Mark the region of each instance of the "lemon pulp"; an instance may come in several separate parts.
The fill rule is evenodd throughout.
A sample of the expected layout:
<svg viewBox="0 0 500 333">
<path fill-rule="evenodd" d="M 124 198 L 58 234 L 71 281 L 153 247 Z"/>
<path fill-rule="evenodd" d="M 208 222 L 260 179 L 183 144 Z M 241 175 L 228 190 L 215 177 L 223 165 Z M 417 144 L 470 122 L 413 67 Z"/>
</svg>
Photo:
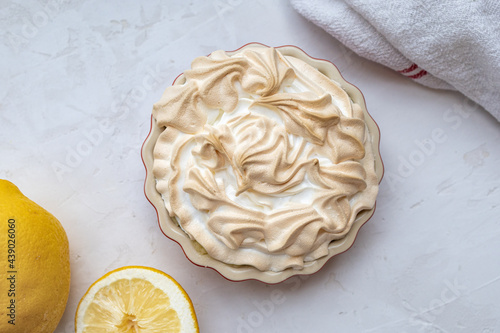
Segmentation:
<svg viewBox="0 0 500 333">
<path fill-rule="evenodd" d="M 161 333 L 167 330 L 173 332 L 180 332 L 180 321 L 177 312 L 171 308 L 169 297 L 161 290 L 155 287 L 150 282 L 139 279 L 120 279 L 103 288 L 97 292 L 92 302 L 89 306 L 84 316 L 84 321 L 86 325 L 84 332 L 88 333 L 99 332 L 112 328 L 117 328 L 116 332 L 125 333 L 137 333 L 141 332 L 156 333 Z"/>
</svg>

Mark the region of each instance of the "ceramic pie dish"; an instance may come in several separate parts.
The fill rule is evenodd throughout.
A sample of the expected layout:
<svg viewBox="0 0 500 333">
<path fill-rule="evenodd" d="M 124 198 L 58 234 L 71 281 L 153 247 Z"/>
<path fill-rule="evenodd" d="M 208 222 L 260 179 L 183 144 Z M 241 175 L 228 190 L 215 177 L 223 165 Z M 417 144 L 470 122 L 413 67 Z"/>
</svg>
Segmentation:
<svg viewBox="0 0 500 333">
<path fill-rule="evenodd" d="M 253 279 L 272 284 L 281 282 L 295 275 L 307 275 L 315 273 L 323 267 L 329 259 L 347 250 L 353 245 L 359 230 L 371 217 L 375 210 L 375 201 L 368 207 L 363 207 L 357 210 L 353 216 L 345 233 L 340 237 L 327 242 L 324 247 L 325 251 L 316 258 L 309 260 L 305 254 L 298 265 L 287 263 L 277 271 L 263 265 L 241 264 L 227 263 L 215 258 L 197 241 L 188 235 L 180 225 L 178 217 L 172 217 L 166 205 L 166 196 L 157 189 L 166 187 L 157 184 L 163 180 L 156 178 L 152 169 L 159 166 L 155 164 L 155 147 L 157 143 L 166 140 L 161 136 L 167 127 L 160 125 L 153 112 L 151 119 L 151 130 L 142 147 L 142 157 L 146 169 L 145 192 L 146 196 L 156 210 L 161 231 L 169 238 L 179 244 L 190 261 L 199 266 L 211 268 L 215 270 L 228 280 L 235 281 L 240 281 Z M 320 59 L 312 58 L 299 48 L 294 46 L 282 46 L 276 48 L 282 56 L 296 58 L 313 67 L 333 81 L 347 94 L 352 104 L 358 105 L 363 115 L 368 139 L 364 146 L 373 153 L 373 158 L 369 162 L 369 166 L 377 185 L 382 179 L 384 170 L 379 150 L 380 132 L 378 126 L 367 111 L 363 95 L 358 88 L 344 80 L 339 71 L 331 62 Z M 229 57 L 249 49 L 269 48 L 263 44 L 250 43 L 237 50 L 224 53 Z M 181 74 L 175 80 L 172 86 L 181 88 L 186 82 L 186 74 Z M 168 161 L 168 154 L 156 154 L 156 159 L 160 157 Z M 220 252 L 217 248 L 210 251 Z M 181 128 L 184 124 L 175 125 Z M 252 258 L 246 261 L 251 263 Z M 184 130 L 190 132 L 189 128 Z"/>
</svg>

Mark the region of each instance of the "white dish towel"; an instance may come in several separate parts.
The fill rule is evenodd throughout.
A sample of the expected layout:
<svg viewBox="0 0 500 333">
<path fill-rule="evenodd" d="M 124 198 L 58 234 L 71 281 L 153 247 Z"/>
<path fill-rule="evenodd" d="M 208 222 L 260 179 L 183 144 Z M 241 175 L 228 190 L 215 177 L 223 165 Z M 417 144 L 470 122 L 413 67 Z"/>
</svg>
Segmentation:
<svg viewBox="0 0 500 333">
<path fill-rule="evenodd" d="M 359 55 L 384 65 L 420 83 L 433 88 L 448 89 L 456 89 L 483 107 L 500 121 L 500 0 L 494 0 L 290 0 L 293 7 L 306 18 L 322 28 Z"/>
</svg>

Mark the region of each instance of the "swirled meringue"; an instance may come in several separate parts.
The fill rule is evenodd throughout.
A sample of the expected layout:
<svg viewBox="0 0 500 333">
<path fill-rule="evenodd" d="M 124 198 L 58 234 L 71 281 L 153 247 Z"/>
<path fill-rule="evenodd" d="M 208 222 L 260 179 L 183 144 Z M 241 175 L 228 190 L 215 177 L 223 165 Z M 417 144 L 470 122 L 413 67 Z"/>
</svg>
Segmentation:
<svg viewBox="0 0 500 333">
<path fill-rule="evenodd" d="M 169 214 L 192 240 L 196 240 L 213 258 L 228 264 L 253 266 L 260 270 L 281 271 L 288 268 L 301 269 L 305 263 L 327 255 L 330 242 L 346 236 L 360 211 L 373 208 L 378 190 L 371 139 L 367 132 L 363 111 L 338 84 L 307 63 L 292 56 L 285 56 L 275 49 L 262 46 L 252 46 L 230 55 L 220 50 L 194 60 L 191 69 L 184 73 L 182 83 L 168 87 L 158 103 L 154 104 L 153 115 L 158 125 L 164 129 L 155 145 L 153 173 Z"/>
</svg>

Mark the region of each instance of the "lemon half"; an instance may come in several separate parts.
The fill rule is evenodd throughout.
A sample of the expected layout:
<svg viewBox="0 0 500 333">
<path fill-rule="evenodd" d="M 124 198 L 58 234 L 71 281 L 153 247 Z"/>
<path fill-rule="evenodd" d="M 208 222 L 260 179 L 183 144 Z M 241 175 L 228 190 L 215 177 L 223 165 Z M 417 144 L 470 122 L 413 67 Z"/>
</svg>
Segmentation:
<svg viewBox="0 0 500 333">
<path fill-rule="evenodd" d="M 137 333 L 199 332 L 198 325 L 193 305 L 189 297 L 182 287 L 171 277 L 165 273 L 154 268 L 138 266 L 127 266 L 110 272 L 99 279 L 91 286 L 81 300 L 78 306 L 75 319 L 75 332 L 80 333 L 98 333 L 102 332 Z"/>
</svg>

